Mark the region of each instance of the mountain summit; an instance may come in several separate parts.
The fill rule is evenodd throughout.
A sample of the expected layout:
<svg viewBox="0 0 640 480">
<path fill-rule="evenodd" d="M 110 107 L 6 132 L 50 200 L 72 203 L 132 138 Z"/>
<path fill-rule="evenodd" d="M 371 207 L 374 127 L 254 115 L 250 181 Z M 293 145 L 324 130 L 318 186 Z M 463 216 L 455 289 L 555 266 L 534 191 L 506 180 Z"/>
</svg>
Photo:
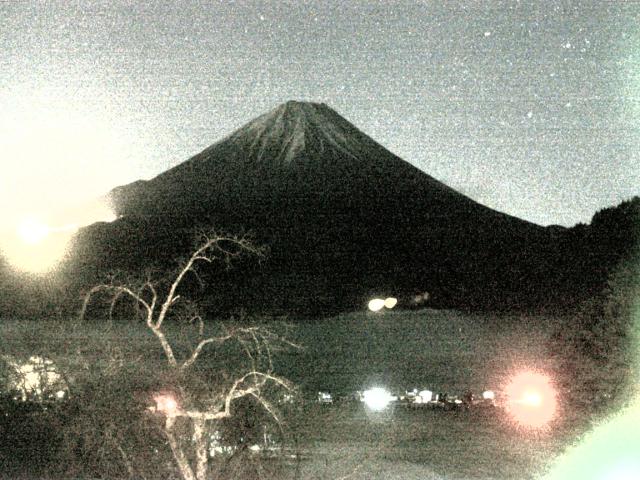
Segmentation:
<svg viewBox="0 0 640 480">
<path fill-rule="evenodd" d="M 408 182 L 412 184 L 427 184 L 430 190 L 463 197 L 393 154 L 366 135 L 325 104 L 289 101 L 248 123 L 221 141 L 214 144 L 185 162 L 148 181 L 140 181 L 114 190 L 111 195 L 119 215 L 146 214 L 166 201 L 175 205 L 178 191 L 186 191 L 178 197 L 185 201 L 194 191 L 200 194 L 225 193 L 245 203 L 247 197 L 265 196 L 270 198 L 277 194 L 301 195 L 334 193 L 338 190 L 350 196 L 355 188 L 381 187 L 385 184 L 394 184 L 389 188 L 398 189 Z M 200 210 L 198 204 L 184 208 Z M 216 202 L 225 200 L 217 197 Z"/>
<path fill-rule="evenodd" d="M 197 228 L 216 228 L 231 232 L 253 231 L 259 243 L 269 245 L 270 253 L 265 265 L 251 273 L 251 297 L 265 310 L 283 311 L 330 308 L 353 308 L 374 293 L 405 294 L 428 291 L 435 305 L 474 305 L 504 297 L 504 301 L 519 302 L 519 294 L 532 254 L 549 237 L 546 229 L 495 211 L 477 203 L 440 182 L 388 151 L 325 104 L 290 101 L 259 117 L 188 160 L 148 181 L 139 181 L 113 190 L 110 194 L 121 220 L 98 231 L 85 232 L 102 264 L 127 268 L 165 260 L 183 253 L 190 243 L 184 239 Z"/>
<path fill-rule="evenodd" d="M 357 159 L 360 152 L 365 148 L 357 130 L 333 110 L 324 104 L 290 101 L 259 117 L 231 135 L 229 140 L 242 148 L 249 141 L 250 155 L 258 161 L 264 159 L 280 165 L 287 165 L 300 158 L 304 151 L 316 151 L 322 153 L 333 150 L 350 157 Z"/>
</svg>

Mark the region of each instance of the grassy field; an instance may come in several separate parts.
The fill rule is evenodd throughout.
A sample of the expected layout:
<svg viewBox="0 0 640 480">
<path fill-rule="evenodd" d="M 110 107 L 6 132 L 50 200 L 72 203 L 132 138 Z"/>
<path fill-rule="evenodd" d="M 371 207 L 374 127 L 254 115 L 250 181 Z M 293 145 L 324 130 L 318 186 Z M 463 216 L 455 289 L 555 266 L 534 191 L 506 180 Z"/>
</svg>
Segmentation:
<svg viewBox="0 0 640 480">
<path fill-rule="evenodd" d="M 422 478 L 455 479 L 469 478 L 494 479 L 517 479 L 534 478 L 543 473 L 549 461 L 559 453 L 570 438 L 567 431 L 535 434 L 517 429 L 505 419 L 503 410 L 483 411 L 476 410 L 448 412 L 438 410 L 412 410 L 400 408 L 384 413 L 384 419 L 377 418 L 359 404 L 328 407 L 315 406 L 307 410 L 300 424 L 303 451 L 309 451 L 309 458 L 301 463 L 302 478 L 398 478 Z"/>
<path fill-rule="evenodd" d="M 449 311 L 422 310 L 413 312 L 393 311 L 383 314 L 355 313 L 304 325 L 292 333 L 306 349 L 282 363 L 281 369 L 308 392 L 326 390 L 339 395 L 374 386 L 382 386 L 399 393 L 414 387 L 459 394 L 469 390 L 479 393 L 486 389 L 499 390 L 512 373 L 522 368 L 552 369 L 554 361 L 545 355 L 544 344 L 554 327 L 554 318 L 470 315 Z M 311 405 L 300 418 L 298 427 L 304 445 L 314 454 L 302 467 L 303 478 L 477 478 L 514 479 L 535 478 L 578 432 L 571 422 L 558 422 L 550 431 L 534 433 L 516 428 L 502 409 L 447 412 L 436 410 L 408 410 L 399 406 L 382 416 L 371 415 L 358 402 L 331 406 Z"/>
<path fill-rule="evenodd" d="M 306 323 L 291 332 L 294 340 L 304 345 L 304 349 L 281 362 L 280 368 L 283 373 L 307 390 L 326 390 L 339 393 L 353 391 L 377 384 L 396 390 L 415 387 L 461 394 L 468 390 L 479 392 L 488 388 L 496 389 L 505 376 L 522 365 L 548 368 L 551 364 L 544 351 L 544 345 L 555 321 L 548 317 L 529 317 L 470 315 L 449 311 L 422 310 L 418 311 L 388 311 L 383 314 L 357 313 Z"/>
<path fill-rule="evenodd" d="M 545 357 L 544 342 L 554 327 L 553 318 L 469 315 L 450 311 L 389 311 L 383 314 L 357 313 L 297 324 L 289 333 L 291 339 L 303 345 L 304 349 L 279 355 L 276 359 L 276 370 L 299 386 L 307 398 L 312 398 L 319 389 L 329 391 L 336 395 L 346 394 L 376 385 L 398 392 L 415 387 L 458 394 L 486 389 L 499 390 L 511 373 L 523 367 L 552 368 L 553 360 Z M 305 459 L 296 466 L 295 475 L 300 478 L 381 478 L 415 479 L 510 478 L 535 478 L 578 432 L 571 422 L 560 422 L 550 431 L 535 434 L 515 428 L 506 418 L 502 410 L 448 412 L 432 410 L 408 410 L 400 407 L 381 415 L 370 415 L 358 401 L 327 406 L 307 402 L 301 410 L 289 418 L 288 425 Z M 97 362 L 115 354 L 126 362 L 152 362 L 162 357 L 154 337 L 140 323 L 107 325 L 94 323 L 74 324 L 70 322 L 5 320 L 0 323 L 0 354 L 36 353 L 61 359 L 84 349 L 83 356 Z M 168 333 L 184 342 L 184 332 L 176 326 Z"/>
</svg>

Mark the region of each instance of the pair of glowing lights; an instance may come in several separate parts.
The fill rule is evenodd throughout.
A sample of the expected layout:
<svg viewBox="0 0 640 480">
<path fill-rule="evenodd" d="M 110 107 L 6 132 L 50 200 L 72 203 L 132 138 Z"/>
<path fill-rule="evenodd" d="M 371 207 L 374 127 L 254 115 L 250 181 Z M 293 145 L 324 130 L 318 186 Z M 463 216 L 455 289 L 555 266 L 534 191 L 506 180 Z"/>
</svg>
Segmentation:
<svg viewBox="0 0 640 480">
<path fill-rule="evenodd" d="M 387 297 L 386 299 L 376 298 L 369 301 L 368 305 L 368 309 L 373 312 L 378 312 L 384 308 L 391 309 L 395 307 L 398 301 L 396 297 Z"/>
</svg>

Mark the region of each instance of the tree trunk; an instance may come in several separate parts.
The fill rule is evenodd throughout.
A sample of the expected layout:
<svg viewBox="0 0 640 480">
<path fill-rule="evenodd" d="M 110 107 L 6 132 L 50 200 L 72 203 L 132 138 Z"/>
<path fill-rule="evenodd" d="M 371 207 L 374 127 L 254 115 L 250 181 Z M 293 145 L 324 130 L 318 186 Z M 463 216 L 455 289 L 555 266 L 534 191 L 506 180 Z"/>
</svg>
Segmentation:
<svg viewBox="0 0 640 480">
<path fill-rule="evenodd" d="M 193 431 L 193 442 L 195 446 L 196 460 L 196 480 L 207 480 L 208 464 L 208 442 L 205 434 L 206 430 L 206 420 L 197 418 L 193 420 L 194 433 Z"/>
<path fill-rule="evenodd" d="M 193 470 L 190 465 L 173 432 L 173 427 L 175 423 L 175 417 L 167 417 L 165 425 L 165 433 L 167 437 L 174 457 L 184 480 L 196 480 Z"/>
</svg>

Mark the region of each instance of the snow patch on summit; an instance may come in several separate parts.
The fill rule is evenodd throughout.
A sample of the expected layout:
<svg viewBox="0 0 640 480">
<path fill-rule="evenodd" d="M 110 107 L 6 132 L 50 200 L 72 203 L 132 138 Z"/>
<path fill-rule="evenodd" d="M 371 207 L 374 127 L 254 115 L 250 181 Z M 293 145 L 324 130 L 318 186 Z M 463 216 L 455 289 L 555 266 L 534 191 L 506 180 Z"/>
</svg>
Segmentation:
<svg viewBox="0 0 640 480">
<path fill-rule="evenodd" d="M 324 104 L 319 104 L 290 101 L 263 115 L 243 127 L 232 135 L 229 140 L 237 144 L 246 144 L 246 138 L 252 139 L 249 145 L 250 156 L 258 161 L 275 160 L 282 165 L 287 165 L 292 163 L 311 147 L 316 147 L 316 153 L 324 154 L 332 150 L 353 158 L 358 158 L 358 151 L 362 151 L 363 147 L 359 139 L 349 132 L 345 126 L 339 124 L 343 122 L 341 117 Z"/>
</svg>

